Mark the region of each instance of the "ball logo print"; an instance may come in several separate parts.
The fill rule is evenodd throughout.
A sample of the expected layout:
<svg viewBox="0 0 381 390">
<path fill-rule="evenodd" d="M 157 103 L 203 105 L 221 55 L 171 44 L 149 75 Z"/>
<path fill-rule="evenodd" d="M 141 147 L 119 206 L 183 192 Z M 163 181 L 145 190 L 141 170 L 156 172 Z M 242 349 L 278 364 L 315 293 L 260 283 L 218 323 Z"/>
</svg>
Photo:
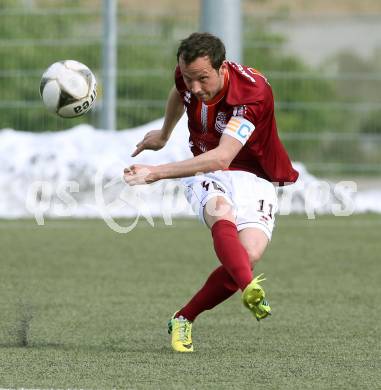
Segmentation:
<svg viewBox="0 0 381 390">
<path fill-rule="evenodd" d="M 45 105 L 48 110 L 62 117 L 67 118 L 77 117 L 82 115 L 89 111 L 94 104 L 97 95 L 96 88 L 96 78 L 90 69 L 85 65 L 77 61 L 71 60 L 66 60 L 54 63 L 43 73 L 40 85 L 40 94 Z"/>
</svg>

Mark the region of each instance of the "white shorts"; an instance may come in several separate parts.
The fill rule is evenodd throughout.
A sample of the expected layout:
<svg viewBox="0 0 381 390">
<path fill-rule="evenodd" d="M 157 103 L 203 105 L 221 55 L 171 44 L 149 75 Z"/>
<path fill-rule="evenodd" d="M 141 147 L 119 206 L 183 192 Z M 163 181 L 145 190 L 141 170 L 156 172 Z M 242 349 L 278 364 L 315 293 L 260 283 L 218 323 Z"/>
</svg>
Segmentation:
<svg viewBox="0 0 381 390">
<path fill-rule="evenodd" d="M 277 197 L 273 184 L 251 173 L 243 171 L 217 171 L 210 173 L 185 178 L 181 180 L 185 187 L 185 195 L 188 202 L 194 211 L 204 223 L 204 207 L 209 200 L 215 197 L 224 197 L 233 208 L 236 219 L 237 230 L 240 231 L 246 228 L 250 228 L 254 227 L 263 231 L 270 241 L 274 226 L 275 218 L 275 214 L 278 210 Z"/>
</svg>

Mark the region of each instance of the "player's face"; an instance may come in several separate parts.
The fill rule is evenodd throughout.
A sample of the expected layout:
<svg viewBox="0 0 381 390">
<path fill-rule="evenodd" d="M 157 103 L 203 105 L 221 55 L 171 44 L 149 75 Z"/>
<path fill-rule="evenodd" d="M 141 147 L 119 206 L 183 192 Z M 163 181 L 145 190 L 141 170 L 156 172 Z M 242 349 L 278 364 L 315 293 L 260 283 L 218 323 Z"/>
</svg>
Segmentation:
<svg viewBox="0 0 381 390">
<path fill-rule="evenodd" d="M 227 71 L 226 63 L 222 64 L 219 70 L 214 69 L 211 64 L 209 57 L 205 56 L 206 57 L 200 57 L 191 63 L 187 65 L 180 56 L 179 65 L 185 83 L 188 90 L 189 90 L 201 100 L 207 102 L 213 99 L 222 89 L 224 85 L 224 78 Z"/>
</svg>

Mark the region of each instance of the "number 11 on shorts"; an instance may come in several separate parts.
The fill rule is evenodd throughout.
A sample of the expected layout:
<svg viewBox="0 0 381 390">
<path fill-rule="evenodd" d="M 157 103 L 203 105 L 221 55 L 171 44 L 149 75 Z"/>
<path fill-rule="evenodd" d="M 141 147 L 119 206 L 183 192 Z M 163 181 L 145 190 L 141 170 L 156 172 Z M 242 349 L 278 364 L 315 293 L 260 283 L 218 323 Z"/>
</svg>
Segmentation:
<svg viewBox="0 0 381 390">
<path fill-rule="evenodd" d="M 265 201 L 266 200 L 262 199 L 258 201 L 259 205 L 258 212 L 265 214 Z M 271 204 L 268 204 L 268 212 L 267 216 L 272 219 L 273 217 L 273 213 L 272 215 L 273 209 L 273 204 L 269 203 Z"/>
</svg>

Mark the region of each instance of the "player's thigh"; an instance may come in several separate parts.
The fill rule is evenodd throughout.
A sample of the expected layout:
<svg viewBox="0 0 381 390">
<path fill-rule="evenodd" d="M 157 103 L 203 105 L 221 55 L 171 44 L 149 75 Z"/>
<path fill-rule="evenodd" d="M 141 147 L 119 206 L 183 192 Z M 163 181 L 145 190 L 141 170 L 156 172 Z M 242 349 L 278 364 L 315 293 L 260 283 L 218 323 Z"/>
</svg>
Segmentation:
<svg viewBox="0 0 381 390">
<path fill-rule="evenodd" d="M 185 195 L 187 200 L 196 214 L 208 227 L 212 227 L 215 222 L 221 219 L 226 219 L 235 222 L 234 207 L 231 197 L 230 182 L 229 177 L 221 171 L 211 173 L 187 178 L 182 180 L 183 185 L 185 185 Z"/>
<path fill-rule="evenodd" d="M 274 187 L 271 183 L 252 174 L 244 172 L 231 172 L 233 187 L 233 194 L 232 199 L 236 207 L 236 223 L 238 231 L 254 228 L 262 231 L 269 241 L 271 238 L 275 222 L 275 215 L 277 211 L 277 196 Z"/>
<path fill-rule="evenodd" d="M 259 229 L 254 227 L 250 227 L 239 231 L 239 238 L 242 244 L 248 253 L 251 265 L 254 267 L 256 263 L 260 260 L 269 242 L 269 239 L 262 229 Z"/>
</svg>

